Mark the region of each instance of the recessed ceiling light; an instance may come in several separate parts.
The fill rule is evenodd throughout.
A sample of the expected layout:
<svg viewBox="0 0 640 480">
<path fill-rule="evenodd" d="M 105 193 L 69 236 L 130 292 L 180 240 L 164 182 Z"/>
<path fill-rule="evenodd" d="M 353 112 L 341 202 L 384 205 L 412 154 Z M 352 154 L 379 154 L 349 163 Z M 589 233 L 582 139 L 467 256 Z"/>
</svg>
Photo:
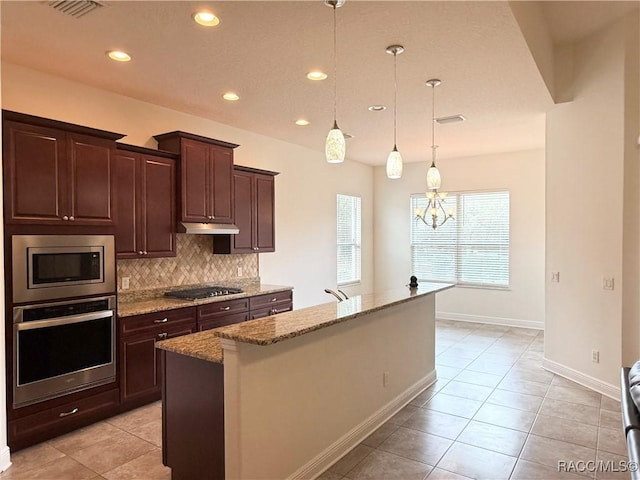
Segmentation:
<svg viewBox="0 0 640 480">
<path fill-rule="evenodd" d="M 307 74 L 307 78 L 311 80 L 319 81 L 320 80 L 324 80 L 329 76 L 325 73 L 320 71 L 312 71 Z"/>
<path fill-rule="evenodd" d="M 305 126 L 309 125 L 310 122 L 304 119 L 299 119 L 295 121 L 295 124 L 301 126 Z"/>
<path fill-rule="evenodd" d="M 107 52 L 107 55 L 113 60 L 121 62 L 127 62 L 131 60 L 132 58 L 130 55 L 123 51 L 112 50 Z"/>
<path fill-rule="evenodd" d="M 368 111 L 369 110 L 373 112 L 380 112 L 386 110 L 386 106 L 382 105 L 372 105 L 368 107 Z"/>
<path fill-rule="evenodd" d="M 222 96 L 224 100 L 231 101 L 235 101 L 239 100 L 240 97 L 235 93 L 233 92 L 227 92 Z"/>
<path fill-rule="evenodd" d="M 452 123 L 461 122 L 466 120 L 466 116 L 459 114 L 450 116 L 443 117 L 439 117 L 434 120 L 439 124 L 445 124 Z"/>
<path fill-rule="evenodd" d="M 206 11 L 201 11 L 194 14 L 193 17 L 194 21 L 200 25 L 209 27 L 216 26 L 220 23 L 220 19 L 214 14 L 210 12 Z"/>
</svg>

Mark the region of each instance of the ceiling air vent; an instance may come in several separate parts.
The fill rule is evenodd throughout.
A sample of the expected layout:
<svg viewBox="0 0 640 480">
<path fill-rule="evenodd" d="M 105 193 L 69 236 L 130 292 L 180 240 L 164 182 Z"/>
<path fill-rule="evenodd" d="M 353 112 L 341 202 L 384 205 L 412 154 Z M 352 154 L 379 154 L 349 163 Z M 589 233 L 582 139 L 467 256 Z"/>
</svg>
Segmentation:
<svg viewBox="0 0 640 480">
<path fill-rule="evenodd" d="M 44 3 L 56 10 L 67 15 L 77 18 L 79 18 L 104 6 L 103 2 L 92 0 L 59 0 L 55 1 L 46 1 Z"/>
<path fill-rule="evenodd" d="M 444 117 L 435 118 L 435 121 L 439 124 L 447 124 L 452 123 L 461 122 L 466 120 L 466 116 L 460 114 Z"/>
</svg>

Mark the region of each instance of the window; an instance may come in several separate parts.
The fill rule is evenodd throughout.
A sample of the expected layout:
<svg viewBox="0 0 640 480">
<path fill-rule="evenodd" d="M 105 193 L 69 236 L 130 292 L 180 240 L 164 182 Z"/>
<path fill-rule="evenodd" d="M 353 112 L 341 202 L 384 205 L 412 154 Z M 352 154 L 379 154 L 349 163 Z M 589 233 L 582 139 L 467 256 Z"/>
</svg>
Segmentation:
<svg viewBox="0 0 640 480">
<path fill-rule="evenodd" d="M 415 208 L 424 209 L 428 203 L 424 194 L 411 195 L 411 263 L 413 275 L 424 281 L 440 281 L 462 285 L 505 288 L 509 286 L 509 218 L 510 200 L 508 191 L 494 191 L 496 192 L 450 193 L 445 202 L 445 208 L 455 207 L 455 219 L 450 221 L 434 230 L 415 218 L 413 213 Z"/>
<path fill-rule="evenodd" d="M 337 285 L 343 285 L 357 283 L 361 281 L 361 201 L 360 197 L 343 195 L 337 194 Z"/>
</svg>

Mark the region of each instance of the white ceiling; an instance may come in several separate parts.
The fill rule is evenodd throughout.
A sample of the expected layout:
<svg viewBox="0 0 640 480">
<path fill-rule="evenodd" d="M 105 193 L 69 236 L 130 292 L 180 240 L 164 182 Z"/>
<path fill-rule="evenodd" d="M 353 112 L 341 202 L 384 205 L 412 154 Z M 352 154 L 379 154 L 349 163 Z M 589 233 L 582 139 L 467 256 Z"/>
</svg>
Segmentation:
<svg viewBox="0 0 640 480">
<path fill-rule="evenodd" d="M 300 1 L 134 2 L 111 1 L 104 7 L 79 19 L 64 15 L 41 2 L 2 2 L 2 60 L 31 68 L 322 151 L 326 134 L 332 124 L 333 75 L 321 83 L 305 79 L 306 72 L 317 68 L 332 74 L 332 11 L 319 0 Z M 398 147 L 406 162 L 425 161 L 429 155 L 430 135 L 431 89 L 423 83 L 434 76 L 444 81 L 436 91 L 436 117 L 462 113 L 468 118 L 467 122 L 436 127 L 440 159 L 544 147 L 544 114 L 553 104 L 507 2 L 349 1 L 338 12 L 338 121 L 343 131 L 355 135 L 348 143 L 347 158 L 375 165 L 384 164 L 393 143 L 393 57 L 384 52 L 388 45 L 399 43 L 407 49 L 398 58 Z M 605 24 L 634 2 L 547 2 L 543 9 L 556 43 L 572 40 Z M 190 16 L 200 7 L 210 7 L 221 19 L 220 25 L 209 30 L 194 23 Z M 117 48 L 129 52 L 134 60 L 123 65 L 109 60 L 104 51 Z M 242 99 L 232 104 L 221 99 L 222 92 L 234 89 Z M 380 114 L 367 111 L 368 105 L 385 103 L 389 108 Z M 293 123 L 302 116 L 312 124 L 301 128 Z M 563 22 L 572 24 L 569 32 L 562 28 Z M 609 4 L 609 8 L 600 11 L 601 3 Z M 613 9 L 611 3 L 624 5 Z"/>
</svg>

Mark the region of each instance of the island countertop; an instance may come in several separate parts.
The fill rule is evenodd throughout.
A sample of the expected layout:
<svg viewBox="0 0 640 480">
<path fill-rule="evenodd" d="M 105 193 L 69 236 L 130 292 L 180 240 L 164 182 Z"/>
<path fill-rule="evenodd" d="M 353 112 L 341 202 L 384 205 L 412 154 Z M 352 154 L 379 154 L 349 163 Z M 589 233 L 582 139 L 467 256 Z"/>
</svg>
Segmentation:
<svg viewBox="0 0 640 480">
<path fill-rule="evenodd" d="M 117 313 L 118 317 L 125 317 L 143 314 L 182 308 L 207 304 L 216 302 L 225 301 L 274 293 L 294 289 L 290 286 L 272 285 L 257 283 L 242 286 L 243 293 L 211 297 L 195 300 L 185 300 L 159 296 L 152 298 L 130 301 L 118 301 Z"/>
<path fill-rule="evenodd" d="M 223 362 L 220 338 L 232 340 L 239 342 L 265 346 L 293 338 L 374 312 L 410 301 L 423 296 L 452 288 L 453 284 L 431 283 L 421 283 L 418 289 L 404 288 L 356 296 L 344 301 L 318 305 L 259 319 L 244 322 L 207 331 L 158 342 L 156 347 L 169 351 L 217 363 Z"/>
</svg>

